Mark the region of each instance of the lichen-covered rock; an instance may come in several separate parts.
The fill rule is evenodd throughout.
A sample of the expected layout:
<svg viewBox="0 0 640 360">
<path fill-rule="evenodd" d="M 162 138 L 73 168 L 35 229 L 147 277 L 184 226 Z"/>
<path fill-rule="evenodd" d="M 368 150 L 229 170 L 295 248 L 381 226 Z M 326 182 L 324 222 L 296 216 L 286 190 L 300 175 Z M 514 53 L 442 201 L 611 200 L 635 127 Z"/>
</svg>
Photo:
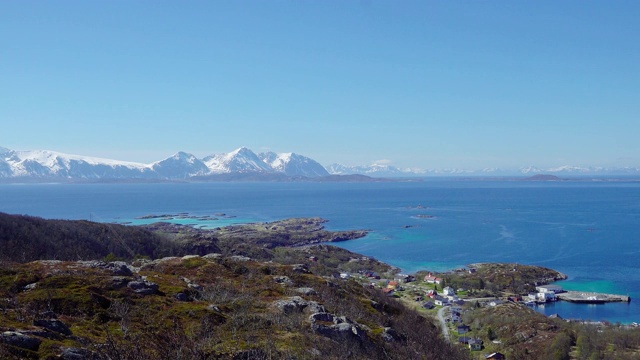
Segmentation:
<svg viewBox="0 0 640 360">
<path fill-rule="evenodd" d="M 132 279 L 127 277 L 121 276 L 112 276 L 110 284 L 112 289 L 119 289 L 125 287 L 131 280 Z"/>
<path fill-rule="evenodd" d="M 30 283 L 32 284 L 28 284 L 23 287 L 23 290 L 27 291 L 35 289 L 37 287 L 37 283 Z"/>
<path fill-rule="evenodd" d="M 293 281 L 287 276 L 274 276 L 274 279 L 276 283 L 284 285 L 292 285 L 293 283 Z"/>
<path fill-rule="evenodd" d="M 311 326 L 312 330 L 315 332 L 335 340 L 355 339 L 363 342 L 368 341 L 368 336 L 366 330 L 360 325 L 343 316 L 338 317 L 330 313 L 324 312 L 319 313 L 315 313 L 310 316 Z"/>
<path fill-rule="evenodd" d="M 296 264 L 294 265 L 293 266 L 293 271 L 299 273 L 307 274 L 311 273 L 308 268 L 307 265 L 303 264 Z"/>
<path fill-rule="evenodd" d="M 222 257 L 222 254 L 218 253 L 210 253 L 203 256 L 202 257 L 206 259 L 213 260 L 214 260 L 218 259 Z"/>
<path fill-rule="evenodd" d="M 104 358 L 95 353 L 86 349 L 78 348 L 63 348 L 62 351 L 61 358 L 64 360 L 90 360 L 88 359 L 94 360 L 101 359 Z"/>
<path fill-rule="evenodd" d="M 190 300 L 189 296 L 183 292 L 181 292 L 173 295 L 173 296 L 176 300 L 186 302 Z"/>
<path fill-rule="evenodd" d="M 388 342 L 397 342 L 403 340 L 403 338 L 399 335 L 395 329 L 389 327 L 385 327 L 381 335 L 382 339 Z"/>
<path fill-rule="evenodd" d="M 61 321 L 57 319 L 42 319 L 34 321 L 34 325 L 39 326 L 52 331 L 68 336 L 72 335 L 72 332 L 68 326 Z"/>
<path fill-rule="evenodd" d="M 204 287 L 198 284 L 194 283 L 190 283 L 186 286 L 190 289 L 192 289 L 196 291 L 200 292 L 204 290 Z"/>
<path fill-rule="evenodd" d="M 144 295 L 150 295 L 158 293 L 159 287 L 158 285 L 152 282 L 145 280 L 139 280 L 137 281 L 132 281 L 127 284 L 127 287 L 131 288 L 137 293 Z"/>
<path fill-rule="evenodd" d="M 274 306 L 280 310 L 285 314 L 298 313 L 305 311 L 314 313 L 327 311 L 324 306 L 314 301 L 308 301 L 304 299 L 299 296 L 294 296 L 289 298 L 275 301 Z"/>
<path fill-rule="evenodd" d="M 117 276 L 133 276 L 133 273 L 131 265 L 121 261 L 107 262 L 95 260 L 89 261 L 79 261 L 78 263 L 84 266 L 92 268 L 97 268 L 109 271 L 112 275 Z"/>
<path fill-rule="evenodd" d="M 251 258 L 246 256 L 238 255 L 234 255 L 229 257 L 231 260 L 240 262 L 249 261 L 251 260 Z"/>
<path fill-rule="evenodd" d="M 299 296 L 296 296 L 286 299 L 274 301 L 274 305 L 279 309 L 286 314 L 297 312 L 301 312 L 308 306 L 308 302 Z"/>
<path fill-rule="evenodd" d="M 301 294 L 306 295 L 316 295 L 317 293 L 313 288 L 307 287 L 300 287 L 302 288 L 297 288 L 295 291 Z"/>
<path fill-rule="evenodd" d="M 20 332 L 12 331 L 4 331 L 0 336 L 0 341 L 12 346 L 23 349 L 34 351 L 38 351 L 39 347 L 42 342 L 40 339 L 26 335 Z"/>
</svg>

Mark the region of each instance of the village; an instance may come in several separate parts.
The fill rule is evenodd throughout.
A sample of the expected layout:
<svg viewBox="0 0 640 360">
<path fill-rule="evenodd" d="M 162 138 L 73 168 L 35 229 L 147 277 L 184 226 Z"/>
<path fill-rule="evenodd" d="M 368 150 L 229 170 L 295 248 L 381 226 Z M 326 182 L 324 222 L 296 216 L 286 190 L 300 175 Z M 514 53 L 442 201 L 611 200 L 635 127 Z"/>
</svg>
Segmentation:
<svg viewBox="0 0 640 360">
<path fill-rule="evenodd" d="M 465 323 L 465 313 L 484 307 L 498 307 L 507 303 L 534 310 L 536 306 L 560 300 L 589 302 L 594 303 L 604 301 L 630 301 L 630 299 L 619 295 L 588 293 L 588 294 L 571 291 L 567 292 L 559 285 L 547 284 L 535 286 L 535 290 L 525 295 L 515 294 L 505 291 L 489 296 L 478 296 L 478 292 L 446 285 L 445 278 L 453 273 L 476 275 L 477 268 L 464 268 L 441 274 L 428 273 L 424 276 L 399 273 L 385 278 L 372 271 L 363 271 L 356 273 L 342 273 L 338 276 L 344 280 L 352 279 L 367 287 L 378 289 L 388 296 L 393 297 L 424 314 L 437 320 L 440 324 L 443 336 L 450 342 L 469 349 L 474 359 L 505 359 L 502 341 L 488 330 L 475 328 Z"/>
</svg>

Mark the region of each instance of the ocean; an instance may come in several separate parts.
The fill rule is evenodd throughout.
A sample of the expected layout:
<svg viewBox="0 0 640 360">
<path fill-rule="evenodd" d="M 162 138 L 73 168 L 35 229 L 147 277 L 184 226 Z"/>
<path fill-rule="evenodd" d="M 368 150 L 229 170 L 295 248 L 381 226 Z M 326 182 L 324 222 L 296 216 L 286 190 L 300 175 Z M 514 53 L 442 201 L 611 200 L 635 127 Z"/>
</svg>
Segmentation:
<svg viewBox="0 0 640 360">
<path fill-rule="evenodd" d="M 136 219 L 145 215 L 188 213 L 195 216 L 211 215 L 218 220 L 178 219 L 173 221 L 206 227 L 260 221 L 270 221 L 293 217 L 322 217 L 328 220 L 327 228 L 331 230 L 366 229 L 371 231 L 366 238 L 335 244 L 347 249 L 373 257 L 398 267 L 409 273 L 421 270 L 445 271 L 479 262 L 514 262 L 550 267 L 569 275 L 569 280 L 558 283 L 566 289 L 605 292 L 632 296 L 631 304 L 615 303 L 588 305 L 560 302 L 537 308 L 541 313 L 559 315 L 564 318 L 626 323 L 640 322 L 640 249 L 637 242 L 640 236 L 640 181 L 565 181 L 557 182 L 451 179 L 430 179 L 414 182 L 346 183 L 164 183 L 142 184 L 0 184 L 0 212 L 22 214 L 54 219 L 72 219 L 139 224 L 153 220 Z"/>
</svg>

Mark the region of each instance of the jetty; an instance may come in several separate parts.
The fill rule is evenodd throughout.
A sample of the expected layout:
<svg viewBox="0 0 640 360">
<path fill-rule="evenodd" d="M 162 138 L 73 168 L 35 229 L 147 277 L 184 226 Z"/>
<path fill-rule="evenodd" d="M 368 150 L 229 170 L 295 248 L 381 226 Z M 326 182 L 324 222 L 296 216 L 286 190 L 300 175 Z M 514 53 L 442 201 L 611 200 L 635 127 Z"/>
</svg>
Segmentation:
<svg viewBox="0 0 640 360">
<path fill-rule="evenodd" d="M 594 304 L 603 304 L 609 302 L 630 302 L 631 300 L 630 296 L 611 294 L 607 294 L 591 292 L 571 291 L 567 291 L 560 293 L 556 294 L 557 299 L 565 301 L 577 303 Z"/>
</svg>

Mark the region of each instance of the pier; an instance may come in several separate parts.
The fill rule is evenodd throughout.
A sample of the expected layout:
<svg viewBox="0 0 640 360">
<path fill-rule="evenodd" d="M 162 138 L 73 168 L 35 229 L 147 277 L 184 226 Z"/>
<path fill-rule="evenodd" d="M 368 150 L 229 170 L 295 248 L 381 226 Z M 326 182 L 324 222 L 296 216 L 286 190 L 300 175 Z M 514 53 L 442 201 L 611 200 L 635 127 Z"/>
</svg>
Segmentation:
<svg viewBox="0 0 640 360">
<path fill-rule="evenodd" d="M 562 293 L 556 294 L 557 299 L 576 303 L 595 304 L 601 304 L 609 302 L 630 302 L 631 300 L 630 296 L 611 294 L 607 294 L 591 292 L 571 291 L 567 291 Z"/>
</svg>

